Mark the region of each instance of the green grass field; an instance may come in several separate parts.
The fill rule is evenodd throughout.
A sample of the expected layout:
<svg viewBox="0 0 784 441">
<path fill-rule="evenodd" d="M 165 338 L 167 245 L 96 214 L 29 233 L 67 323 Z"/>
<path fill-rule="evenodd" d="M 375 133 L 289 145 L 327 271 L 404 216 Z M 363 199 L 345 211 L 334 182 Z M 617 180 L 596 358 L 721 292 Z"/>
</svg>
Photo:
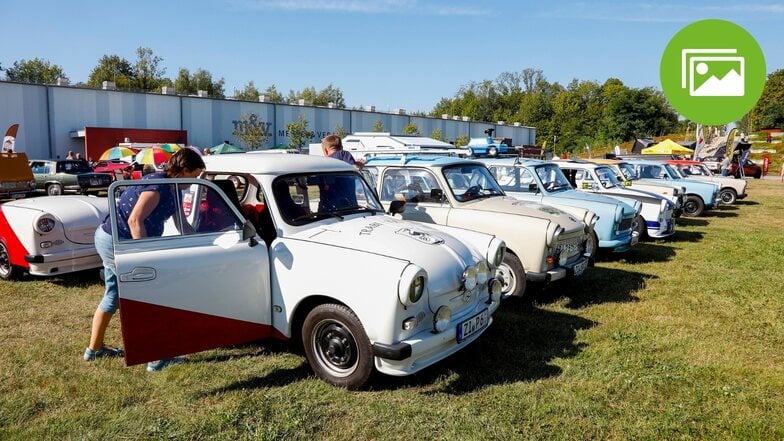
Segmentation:
<svg viewBox="0 0 784 441">
<path fill-rule="evenodd" d="M 375 377 L 369 390 L 355 393 L 329 386 L 313 376 L 301 355 L 288 353 L 284 344 L 268 342 L 190 355 L 191 362 L 150 375 L 142 366 L 124 367 L 122 360 L 81 361 L 92 315 L 103 289 L 94 272 L 49 280 L 27 278 L 17 282 L 0 282 L 0 439 L 549 439 L 783 439 L 784 431 L 784 184 L 771 180 L 750 181 L 749 198 L 732 207 L 722 207 L 703 218 L 678 220 L 678 233 L 670 239 L 643 243 L 623 257 L 606 256 L 579 282 L 551 286 L 538 293 L 534 304 L 511 300 L 502 305 L 491 328 L 478 341 L 460 353 L 410 378 Z M 111 323 L 107 343 L 121 344 L 118 319 Z"/>
</svg>

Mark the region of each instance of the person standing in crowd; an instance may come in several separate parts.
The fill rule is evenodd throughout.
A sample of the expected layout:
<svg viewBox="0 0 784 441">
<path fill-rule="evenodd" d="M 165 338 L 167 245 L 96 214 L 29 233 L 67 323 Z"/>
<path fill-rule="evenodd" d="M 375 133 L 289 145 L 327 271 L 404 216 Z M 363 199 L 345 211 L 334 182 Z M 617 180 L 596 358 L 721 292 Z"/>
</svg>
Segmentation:
<svg viewBox="0 0 784 441">
<path fill-rule="evenodd" d="M 332 134 L 322 139 L 322 152 L 325 157 L 329 157 L 343 161 L 353 166 L 358 169 L 361 169 L 365 162 L 364 158 L 356 161 L 350 152 L 343 150 L 342 142 L 339 136 Z"/>
<path fill-rule="evenodd" d="M 68 160 L 73 160 L 74 158 L 74 152 L 69 150 L 65 159 Z"/>
<path fill-rule="evenodd" d="M 729 174 L 729 170 L 731 162 L 731 157 L 728 156 L 724 158 L 720 164 L 721 175 L 724 176 L 728 176 Z"/>
<path fill-rule="evenodd" d="M 117 205 L 117 222 L 118 238 L 127 240 L 159 236 L 163 233 L 164 222 L 179 211 L 174 193 L 170 185 L 133 186 L 124 191 Z M 83 355 L 83 359 L 88 362 L 102 357 L 118 357 L 123 355 L 122 349 L 106 346 L 104 340 L 106 330 L 111 319 L 118 307 L 119 297 L 114 256 L 114 249 L 111 218 L 107 217 L 95 232 L 95 247 L 103 262 L 105 286 L 104 296 L 94 313 L 89 344 Z M 146 175 L 141 179 L 184 178 L 196 178 L 204 171 L 205 165 L 198 153 L 190 149 L 183 149 L 176 152 L 171 158 L 163 171 Z M 183 358 L 173 358 L 148 363 L 147 370 L 151 372 L 157 371 L 168 365 L 183 362 Z"/>
</svg>

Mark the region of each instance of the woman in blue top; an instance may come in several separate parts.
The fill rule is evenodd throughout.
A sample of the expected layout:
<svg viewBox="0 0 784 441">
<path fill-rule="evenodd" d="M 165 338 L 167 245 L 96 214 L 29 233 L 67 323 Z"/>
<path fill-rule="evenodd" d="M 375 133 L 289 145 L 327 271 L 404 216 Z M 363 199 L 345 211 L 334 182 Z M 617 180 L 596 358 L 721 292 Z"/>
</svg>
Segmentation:
<svg viewBox="0 0 784 441">
<path fill-rule="evenodd" d="M 159 236 L 163 233 L 164 224 L 168 218 L 175 214 L 178 209 L 173 187 L 169 185 L 148 185 L 146 186 L 131 186 L 121 195 L 117 208 L 118 235 L 120 239 L 135 239 Z M 103 262 L 105 279 L 105 294 L 94 314 L 89 346 L 85 350 L 83 357 L 85 361 L 91 361 L 101 357 L 123 356 L 122 349 L 104 346 L 105 332 L 113 315 L 117 310 L 119 298 L 113 248 L 111 220 L 108 216 L 95 232 L 95 247 Z M 205 165 L 198 153 L 191 149 L 183 149 L 176 152 L 167 163 L 164 171 L 146 175 L 141 179 L 182 178 L 195 178 L 204 171 Z M 153 362 L 148 365 L 148 370 L 157 370 L 167 363 Z"/>
</svg>

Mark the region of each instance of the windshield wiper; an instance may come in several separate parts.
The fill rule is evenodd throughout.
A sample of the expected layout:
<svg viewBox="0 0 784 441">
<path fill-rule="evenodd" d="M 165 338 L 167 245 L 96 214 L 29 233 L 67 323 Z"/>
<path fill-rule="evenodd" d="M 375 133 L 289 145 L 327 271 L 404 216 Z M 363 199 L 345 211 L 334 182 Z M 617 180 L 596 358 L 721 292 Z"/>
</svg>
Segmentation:
<svg viewBox="0 0 784 441">
<path fill-rule="evenodd" d="M 334 211 L 342 213 L 352 211 L 359 213 L 363 212 L 378 213 L 384 213 L 384 210 L 379 209 L 366 206 L 356 205 L 354 206 L 349 206 L 341 208 Z"/>
<path fill-rule="evenodd" d="M 328 212 L 317 212 L 313 213 L 310 213 L 295 217 L 295 218 L 291 219 L 291 222 L 297 222 L 303 220 L 314 220 L 323 218 L 327 218 L 331 217 L 339 219 L 340 221 L 345 220 L 343 216 L 334 213 Z"/>
</svg>

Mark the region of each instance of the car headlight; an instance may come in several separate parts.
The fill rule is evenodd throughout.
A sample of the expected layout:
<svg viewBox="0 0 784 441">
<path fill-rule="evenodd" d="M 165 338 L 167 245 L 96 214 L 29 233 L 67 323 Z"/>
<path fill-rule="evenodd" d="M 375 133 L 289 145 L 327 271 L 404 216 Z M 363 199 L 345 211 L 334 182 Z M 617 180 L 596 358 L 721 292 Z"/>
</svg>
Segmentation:
<svg viewBox="0 0 784 441">
<path fill-rule="evenodd" d="M 427 274 L 425 270 L 415 265 L 411 264 L 406 267 L 401 275 L 398 290 L 399 301 L 406 307 L 411 306 L 418 302 L 422 297 L 426 286 L 427 278 Z"/>
<path fill-rule="evenodd" d="M 476 282 L 480 285 L 487 283 L 490 278 L 490 269 L 488 263 L 483 260 L 477 264 L 476 269 L 477 274 L 476 275 Z"/>
<path fill-rule="evenodd" d="M 623 210 L 622 206 L 618 205 L 617 204 L 615 211 L 615 222 L 616 224 L 620 223 L 623 217 Z"/>
<path fill-rule="evenodd" d="M 439 307 L 434 317 L 433 325 L 434 331 L 438 333 L 442 332 L 446 330 L 450 327 L 451 321 L 451 310 L 448 306 L 444 305 Z"/>
<path fill-rule="evenodd" d="M 488 286 L 488 290 L 489 298 L 487 303 L 497 302 L 501 300 L 502 295 L 503 283 L 500 279 L 494 278 L 489 281 Z"/>
<path fill-rule="evenodd" d="M 51 232 L 54 228 L 56 224 L 56 220 L 52 216 L 48 214 L 44 214 L 37 218 L 34 224 L 34 230 L 41 234 L 45 234 Z"/>
<path fill-rule="evenodd" d="M 547 246 L 554 247 L 557 243 L 559 237 L 564 230 L 559 224 L 551 222 L 547 229 Z"/>
<path fill-rule="evenodd" d="M 661 207 L 661 211 L 666 211 L 668 207 L 668 202 L 667 200 L 662 198 L 661 201 L 660 205 Z"/>
<path fill-rule="evenodd" d="M 477 268 L 472 266 L 468 266 L 463 273 L 462 277 L 463 287 L 467 290 L 473 290 L 477 285 Z"/>
<path fill-rule="evenodd" d="M 499 267 L 503 261 L 505 256 L 506 250 L 505 242 L 495 237 L 491 242 L 486 257 L 488 262 L 495 268 Z"/>
</svg>

